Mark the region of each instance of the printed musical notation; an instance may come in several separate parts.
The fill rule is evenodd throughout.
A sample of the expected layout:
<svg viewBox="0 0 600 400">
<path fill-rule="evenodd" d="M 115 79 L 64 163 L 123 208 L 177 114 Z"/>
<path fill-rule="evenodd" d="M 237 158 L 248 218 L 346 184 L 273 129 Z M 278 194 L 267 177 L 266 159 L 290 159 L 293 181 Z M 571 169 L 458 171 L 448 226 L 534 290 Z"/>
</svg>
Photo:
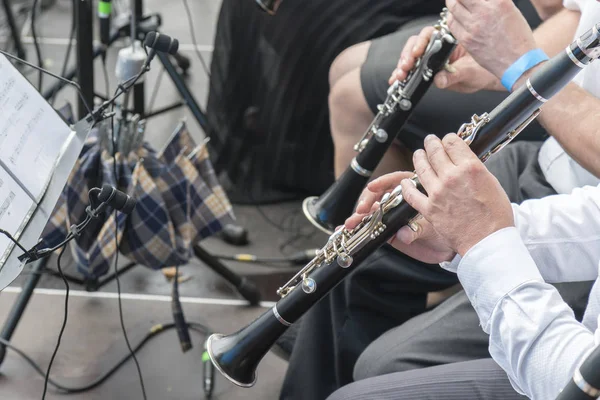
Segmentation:
<svg viewBox="0 0 600 400">
<path fill-rule="evenodd" d="M 4 56 L 0 56 L 0 165 L 9 170 L 14 177 L 29 191 L 35 200 L 39 200 L 53 172 L 54 165 L 64 144 L 71 132 L 70 128 L 27 80 Z"/>
<path fill-rule="evenodd" d="M 65 143 L 70 137 L 71 129 L 28 81 L 4 56 L 0 55 L 0 227 L 18 240 L 20 235 L 30 219 L 43 196 Z M 0 272 L 4 262 L 15 245 L 4 235 L 0 235 Z"/>
<path fill-rule="evenodd" d="M 28 216 L 32 211 L 35 205 L 34 201 L 31 198 L 11 176 L 5 171 L 0 168 L 0 227 L 10 233 L 11 235 L 16 236 L 19 231 L 22 227 Z M 0 235 L 0 261 L 4 258 L 13 247 L 13 243 L 4 235 Z"/>
</svg>

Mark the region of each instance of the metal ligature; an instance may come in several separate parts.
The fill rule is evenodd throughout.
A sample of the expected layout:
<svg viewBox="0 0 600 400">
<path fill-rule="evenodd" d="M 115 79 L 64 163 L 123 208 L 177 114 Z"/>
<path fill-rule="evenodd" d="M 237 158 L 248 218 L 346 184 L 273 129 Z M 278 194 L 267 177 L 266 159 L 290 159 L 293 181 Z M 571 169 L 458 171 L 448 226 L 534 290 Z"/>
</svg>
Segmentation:
<svg viewBox="0 0 600 400">
<path fill-rule="evenodd" d="M 450 32 L 446 24 L 447 10 L 444 9 L 437 24 L 424 53 L 404 80 L 395 82 L 389 87 L 387 97 L 384 103 L 378 106 L 378 112 L 368 129 L 353 149 L 358 152 L 347 169 L 328 190 L 319 197 L 307 197 L 303 203 L 303 211 L 308 220 L 319 229 L 329 234 L 349 217 L 353 211 L 356 202 L 375 169 L 413 112 L 415 107 L 433 83 L 433 78 L 448 62 L 449 58 L 456 46 L 457 42 Z"/>
<path fill-rule="evenodd" d="M 317 256 L 277 292 L 282 298 L 272 308 L 246 327 L 231 335 L 214 334 L 207 339 L 207 351 L 216 368 L 230 381 L 242 387 L 250 387 L 256 382 L 256 367 L 280 335 L 344 279 L 365 259 L 394 236 L 401 227 L 408 225 L 417 216 L 417 212 L 403 200 L 401 185 L 382 197 L 379 209 L 365 217 L 355 229 L 349 230 L 343 228 L 333 233 L 324 247 L 318 251 Z M 484 161 L 504 147 L 539 114 L 541 106 L 571 81 L 574 76 L 586 65 L 600 56 L 599 24 L 571 44 L 565 51 L 542 64 L 531 76 L 527 83 L 515 91 L 488 114 L 473 117 L 471 121 L 460 128 L 457 134 L 468 143 L 475 154 Z M 421 192 L 425 193 L 416 176 L 411 180 Z"/>
</svg>

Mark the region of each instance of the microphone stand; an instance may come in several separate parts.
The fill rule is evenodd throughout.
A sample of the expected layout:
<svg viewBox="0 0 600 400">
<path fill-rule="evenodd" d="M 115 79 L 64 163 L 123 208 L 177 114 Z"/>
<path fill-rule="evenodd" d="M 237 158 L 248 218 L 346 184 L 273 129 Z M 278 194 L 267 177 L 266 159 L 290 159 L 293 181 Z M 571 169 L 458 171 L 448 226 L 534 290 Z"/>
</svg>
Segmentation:
<svg viewBox="0 0 600 400">
<path fill-rule="evenodd" d="M 119 85 L 117 91 L 113 97 L 103 102 L 96 110 L 92 110 L 90 106 L 93 102 L 93 64 L 93 59 L 97 52 L 89 45 L 85 51 L 92 50 L 92 56 L 86 60 L 82 60 L 81 53 L 78 51 L 79 73 L 78 77 L 83 87 L 67 78 L 61 77 L 46 70 L 42 71 L 59 80 L 62 85 L 67 84 L 76 88 L 79 96 L 79 106 L 78 111 L 83 118 L 74 126 L 80 140 L 84 140 L 91 128 L 98 122 L 113 115 L 105 112 L 115 101 L 119 97 L 134 86 L 134 104 L 141 100 L 143 105 L 143 83 L 135 85 L 141 76 L 149 70 L 150 61 L 157 55 L 185 100 L 190 109 L 205 132 L 210 132 L 206 118 L 182 78 L 176 70 L 170 59 L 168 54 L 151 50 L 142 70 L 135 76 Z M 54 275 L 59 275 L 47 267 L 48 257 L 42 257 L 35 261 L 31 272 L 13 306 L 0 333 L 0 337 L 6 342 L 10 341 L 19 322 L 40 279 L 42 273 L 47 272 Z M 253 282 L 233 272 L 218 259 L 202 248 L 199 244 L 195 244 L 193 250 L 196 257 L 235 287 L 240 295 L 246 299 L 250 305 L 257 305 L 260 301 L 261 295 Z M 91 281 L 64 274 L 64 278 L 68 281 L 84 286 L 87 291 L 96 291 L 137 265 L 131 262 L 116 272 L 109 273 L 104 279 Z M 204 370 L 204 389 L 207 396 L 212 393 L 214 371 L 208 360 L 203 360 Z M 91 11 L 85 0 L 75 2 L 79 18 L 84 9 Z M 25 64 L 39 70 L 40 68 L 1 50 L 0 52 L 9 58 Z M 170 106 L 144 117 L 148 118 L 170 110 L 185 103 Z M 6 354 L 6 344 L 0 344 L 0 366 L 3 362 Z M 50 93 L 43 96 L 47 99 L 63 86 L 58 85 Z M 86 37 L 91 30 L 87 27 L 88 32 L 84 36 L 84 40 L 78 43 L 78 47 L 85 45 Z M 77 29 L 81 28 L 81 19 L 77 18 L 80 24 Z M 132 0 L 139 2 L 141 11 L 141 0 Z M 117 39 L 111 36 L 111 41 Z M 89 70 L 82 74 L 85 69 Z M 62 186 L 58 189 L 62 191 Z"/>
<path fill-rule="evenodd" d="M 140 119 L 148 119 L 184 106 L 187 106 L 200 127 L 209 135 L 216 130 L 209 123 L 207 116 L 188 87 L 184 77 L 191 64 L 191 60 L 180 52 L 175 55 L 159 54 L 158 56 L 166 71 L 180 95 L 182 100 L 173 103 L 150 112 L 145 111 L 145 94 L 144 83 L 135 86 L 133 92 L 133 108 L 136 114 L 140 114 Z M 76 79 L 80 82 L 85 101 L 89 104 L 93 104 L 95 97 L 101 97 L 95 94 L 93 83 L 94 59 L 108 50 L 100 45 L 94 46 L 92 33 L 94 32 L 93 21 L 94 12 L 91 6 L 91 0 L 79 0 L 75 1 L 77 44 L 76 48 L 77 56 L 77 65 L 67 70 L 64 76 L 67 80 Z M 113 29 L 109 41 L 109 47 L 120 39 L 131 35 L 133 23 L 135 27 L 134 32 L 138 40 L 143 41 L 146 34 L 152 31 L 159 31 L 163 20 L 159 13 L 144 14 L 143 0 L 130 0 L 135 8 L 134 14 L 130 21 Z M 64 87 L 64 82 L 58 82 L 43 92 L 43 96 L 48 100 Z M 83 102 L 79 102 L 78 118 L 84 118 Z M 172 62 L 173 58 L 177 65 Z"/>
</svg>

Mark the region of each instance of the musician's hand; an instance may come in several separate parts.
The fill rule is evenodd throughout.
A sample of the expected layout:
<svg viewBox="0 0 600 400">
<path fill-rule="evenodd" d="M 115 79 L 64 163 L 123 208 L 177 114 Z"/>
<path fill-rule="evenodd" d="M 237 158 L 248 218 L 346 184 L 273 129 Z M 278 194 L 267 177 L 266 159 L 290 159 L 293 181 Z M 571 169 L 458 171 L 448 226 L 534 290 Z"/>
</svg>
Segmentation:
<svg viewBox="0 0 600 400">
<path fill-rule="evenodd" d="M 402 227 L 397 233 L 389 242 L 393 247 L 407 255 L 420 261 L 431 264 L 438 264 L 446 261 L 450 261 L 455 257 L 456 253 L 445 238 L 440 235 L 426 219 L 420 218 L 417 222 L 417 231 L 415 232 L 407 226 Z"/>
<path fill-rule="evenodd" d="M 465 53 L 465 55 L 459 58 L 445 69 L 439 72 L 434 78 L 434 82 L 438 88 L 451 90 L 463 93 L 473 93 L 483 89 L 488 90 L 503 91 L 505 90 L 501 84 L 499 79 L 490 72 L 479 65 L 470 55 Z M 460 51 L 465 51 L 461 47 Z"/>
<path fill-rule="evenodd" d="M 392 192 L 404 180 L 414 176 L 414 172 L 399 171 L 384 175 L 376 179 L 369 183 L 360 196 L 354 214 L 349 217 L 345 222 L 344 226 L 348 229 L 354 229 L 361 221 L 365 216 L 376 210 L 379 206 L 381 198 L 387 193 Z"/>
<path fill-rule="evenodd" d="M 434 82 L 438 88 L 451 90 L 466 93 L 472 93 L 483 89 L 494 90 L 504 90 L 501 85 L 499 80 L 493 74 L 482 67 L 472 58 L 462 46 L 458 45 L 450 57 L 447 69 L 440 71 L 434 78 Z M 390 85 L 397 80 L 402 80 L 406 78 L 415 65 L 417 60 L 424 54 L 431 36 L 434 30 L 434 27 L 426 27 L 421 31 L 419 35 L 410 37 L 407 41 L 399 59 L 397 67 L 393 72 L 389 80 Z"/>
<path fill-rule="evenodd" d="M 426 220 L 422 219 L 418 223 L 419 229 L 415 233 L 407 227 L 403 227 L 389 242 L 395 248 L 410 256 L 423 262 L 433 264 L 451 260 L 456 254 L 447 243 L 431 226 Z M 359 200 L 356 211 L 351 217 L 346 220 L 345 225 L 346 229 L 352 229 L 356 227 L 365 216 L 375 211 L 379 206 L 379 202 L 385 193 L 391 192 L 400 184 L 403 179 L 411 178 L 414 174 L 413 172 L 396 172 L 384 175 L 370 182 L 363 192 Z"/>
<path fill-rule="evenodd" d="M 537 47 L 531 29 L 525 19 L 512 0 L 446 0 L 446 5 L 449 11 L 448 18 L 448 27 L 464 48 L 474 58 L 477 63 L 500 79 L 509 66 L 527 52 Z"/>
<path fill-rule="evenodd" d="M 448 134 L 441 141 L 436 135 L 429 135 L 425 140 L 425 150 L 418 150 L 413 157 L 414 166 L 420 181 L 427 194 L 420 193 L 408 179 L 402 182 L 403 198 L 424 217 L 445 240 L 451 248 L 462 256 L 473 246 L 491 234 L 506 227 L 514 226 L 513 214 L 509 199 L 496 178 L 490 173 L 465 142 L 454 134 Z"/>
<path fill-rule="evenodd" d="M 427 26 L 417 35 L 411 36 L 407 41 L 402 51 L 396 68 L 389 79 L 389 83 L 390 85 L 397 80 L 401 81 L 406 78 L 415 65 L 417 60 L 423 55 L 427 47 L 432 34 L 434 31 L 434 26 Z"/>
</svg>

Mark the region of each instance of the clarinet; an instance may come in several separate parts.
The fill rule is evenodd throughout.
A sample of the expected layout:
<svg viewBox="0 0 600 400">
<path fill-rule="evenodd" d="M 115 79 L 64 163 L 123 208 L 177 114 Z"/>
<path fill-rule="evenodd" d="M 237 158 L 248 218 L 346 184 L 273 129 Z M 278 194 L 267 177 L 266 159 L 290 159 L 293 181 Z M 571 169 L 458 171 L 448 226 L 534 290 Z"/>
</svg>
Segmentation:
<svg viewBox="0 0 600 400">
<path fill-rule="evenodd" d="M 333 233 L 324 247 L 318 251 L 316 257 L 276 292 L 282 297 L 272 308 L 246 327 L 231 335 L 214 334 L 207 339 L 207 351 L 216 368 L 230 381 L 242 387 L 251 387 L 256 379 L 256 367 L 279 336 L 344 279 L 364 260 L 392 238 L 401 227 L 411 224 L 419 213 L 403 200 L 401 185 L 384 195 L 377 210 L 363 218 L 362 222 L 352 230 L 343 228 Z M 469 144 L 474 153 L 484 162 L 493 154 L 501 150 L 532 121 L 536 118 L 542 105 L 564 87 L 586 65 L 600 56 L 599 23 L 570 45 L 565 51 L 549 60 L 533 73 L 527 83 L 514 92 L 488 114 L 474 115 L 469 123 L 463 124 L 456 134 Z M 411 180 L 421 192 L 425 191 L 415 175 Z"/>
<path fill-rule="evenodd" d="M 302 209 L 308 220 L 319 229 L 329 234 L 347 218 L 353 211 L 356 201 L 379 163 L 413 112 L 415 107 L 433 83 L 433 78 L 447 63 L 457 43 L 447 27 L 447 9 L 443 9 L 437 24 L 424 53 L 404 80 L 394 82 L 389 88 L 387 98 L 383 104 L 378 105 L 378 112 L 371 124 L 354 148 L 358 153 L 352 160 L 350 165 L 329 189 L 319 197 L 308 197 L 303 202 Z"/>
<path fill-rule="evenodd" d="M 562 391 L 561 391 L 556 400 L 584 400 L 597 399 L 600 395 L 600 347 L 596 347 L 596 349 L 588 356 L 584 362 L 575 372 L 572 378 Z"/>
</svg>

